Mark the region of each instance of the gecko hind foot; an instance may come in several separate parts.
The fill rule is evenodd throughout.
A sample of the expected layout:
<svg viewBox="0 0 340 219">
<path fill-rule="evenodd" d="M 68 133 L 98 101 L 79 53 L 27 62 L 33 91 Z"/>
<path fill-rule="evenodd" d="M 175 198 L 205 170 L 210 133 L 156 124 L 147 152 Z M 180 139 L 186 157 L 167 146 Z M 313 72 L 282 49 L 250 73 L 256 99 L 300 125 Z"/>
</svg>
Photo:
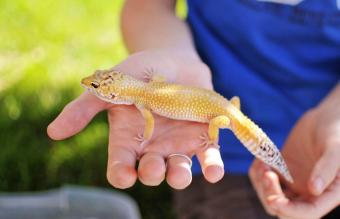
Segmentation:
<svg viewBox="0 0 340 219">
<path fill-rule="evenodd" d="M 141 147 L 143 148 L 148 141 L 148 140 L 145 139 L 143 135 L 143 134 L 138 133 L 136 137 L 134 137 L 135 140 L 139 142 Z"/>
<path fill-rule="evenodd" d="M 204 151 L 208 149 L 209 147 L 213 147 L 217 149 L 220 149 L 220 147 L 217 141 L 211 140 L 208 135 L 207 133 L 203 133 L 200 137 L 200 138 L 202 141 L 202 143 L 200 145 L 200 150 Z"/>
</svg>

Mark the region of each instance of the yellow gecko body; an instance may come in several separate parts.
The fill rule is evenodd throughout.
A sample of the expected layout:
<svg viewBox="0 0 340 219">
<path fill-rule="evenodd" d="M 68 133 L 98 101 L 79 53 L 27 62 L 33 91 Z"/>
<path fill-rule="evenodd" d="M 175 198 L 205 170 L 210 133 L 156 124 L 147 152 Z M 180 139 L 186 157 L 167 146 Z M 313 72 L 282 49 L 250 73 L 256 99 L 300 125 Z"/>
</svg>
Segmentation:
<svg viewBox="0 0 340 219">
<path fill-rule="evenodd" d="M 213 91 L 201 88 L 180 85 L 176 84 L 166 83 L 164 79 L 156 75 L 146 82 L 138 80 L 128 75 L 112 70 L 98 70 L 92 75 L 82 80 L 82 85 L 99 98 L 105 101 L 115 104 L 125 104 L 130 105 L 134 104 L 141 112 L 145 120 L 145 127 L 143 137 L 144 141 L 150 139 L 152 136 L 154 125 L 153 113 L 172 119 L 200 122 L 209 124 L 208 135 L 202 145 L 217 145 L 218 141 L 219 128 L 230 128 L 236 136 L 252 154 L 275 169 L 284 176 L 287 181 L 292 182 L 292 178 L 282 157 L 279 151 L 275 145 L 260 128 L 240 111 L 240 102 L 238 97 L 234 97 L 229 101 L 219 94 Z"/>
</svg>

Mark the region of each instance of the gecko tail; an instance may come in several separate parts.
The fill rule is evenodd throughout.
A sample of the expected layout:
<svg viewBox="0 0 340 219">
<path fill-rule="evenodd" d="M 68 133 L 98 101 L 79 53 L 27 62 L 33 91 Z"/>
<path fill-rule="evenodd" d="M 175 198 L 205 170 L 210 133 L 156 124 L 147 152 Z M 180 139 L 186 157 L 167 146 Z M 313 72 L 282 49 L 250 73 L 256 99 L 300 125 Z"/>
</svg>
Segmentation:
<svg viewBox="0 0 340 219">
<path fill-rule="evenodd" d="M 232 129 L 235 135 L 248 150 L 256 157 L 271 167 L 283 176 L 287 182 L 293 183 L 293 179 L 281 154 L 279 150 L 276 146 L 264 132 L 252 121 L 243 114 L 238 116 L 241 122 L 234 122 Z"/>
<path fill-rule="evenodd" d="M 293 183 L 293 179 L 283 158 L 279 150 L 273 142 L 272 142 L 267 136 L 258 146 L 254 152 L 253 154 L 258 158 L 278 172 L 284 177 L 287 182 Z"/>
<path fill-rule="evenodd" d="M 280 173 L 285 179 L 286 180 L 290 183 L 294 183 L 294 181 L 292 177 L 284 160 L 283 161 L 283 157 L 280 155 L 277 160 L 272 167 Z"/>
</svg>

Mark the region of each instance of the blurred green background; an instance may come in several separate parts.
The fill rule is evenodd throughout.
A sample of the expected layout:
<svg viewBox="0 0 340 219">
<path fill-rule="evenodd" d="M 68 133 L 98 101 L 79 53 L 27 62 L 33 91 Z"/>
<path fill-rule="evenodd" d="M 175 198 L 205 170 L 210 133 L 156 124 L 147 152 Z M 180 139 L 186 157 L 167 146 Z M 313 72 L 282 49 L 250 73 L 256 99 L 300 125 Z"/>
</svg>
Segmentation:
<svg viewBox="0 0 340 219">
<path fill-rule="evenodd" d="M 106 180 L 107 142 L 108 129 L 105 112 L 98 115 L 84 131 L 76 136 L 64 141 L 56 142 L 49 139 L 46 134 L 46 127 L 53 120 L 66 104 L 80 94 L 82 90 L 79 82 L 82 77 L 91 73 L 96 69 L 111 67 L 123 60 L 127 55 L 119 32 L 119 15 L 123 4 L 122 0 L 104 0 L 100 1 L 92 0 L 62 0 L 58 1 L 48 0 L 33 0 L 29 1 L 21 0 L 12 1 L 0 0 L 0 180 L 0 191 L 34 191 L 55 188 L 65 184 L 87 185 L 111 188 Z M 166 183 L 153 189 L 137 183 L 134 187 L 125 191 L 135 198 L 141 209 L 143 218 L 174 218 L 171 202 L 171 192 Z M 180 1 L 177 8 L 180 15 L 185 16 L 186 11 L 184 2 Z"/>
</svg>

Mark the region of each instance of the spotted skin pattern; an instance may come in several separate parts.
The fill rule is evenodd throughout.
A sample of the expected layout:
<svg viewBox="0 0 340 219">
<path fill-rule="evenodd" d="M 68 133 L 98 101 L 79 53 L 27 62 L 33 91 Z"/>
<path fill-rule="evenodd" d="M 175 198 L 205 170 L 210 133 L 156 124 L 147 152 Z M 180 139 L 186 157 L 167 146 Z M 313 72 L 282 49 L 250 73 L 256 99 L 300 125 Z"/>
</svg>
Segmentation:
<svg viewBox="0 0 340 219">
<path fill-rule="evenodd" d="M 247 149 L 255 156 L 276 170 L 289 182 L 294 182 L 283 159 L 278 149 L 265 133 L 253 122 L 240 111 L 240 101 L 238 97 L 234 97 L 228 101 L 228 100 L 219 94 L 213 91 L 196 87 L 184 86 L 165 82 L 165 78 L 161 76 L 147 74 L 144 81 L 136 79 L 123 73 L 111 69 L 109 70 L 98 70 L 91 76 L 82 79 L 81 84 L 88 90 L 102 100 L 115 104 L 135 105 L 141 112 L 145 120 L 145 126 L 143 135 L 139 135 L 138 139 L 144 143 L 148 141 L 152 136 L 154 125 L 154 119 L 152 113 L 157 114 L 172 119 L 200 122 L 209 124 L 208 133 L 202 136 L 203 141 L 202 146 L 218 146 L 218 136 L 220 128 L 229 128 Z"/>
</svg>

